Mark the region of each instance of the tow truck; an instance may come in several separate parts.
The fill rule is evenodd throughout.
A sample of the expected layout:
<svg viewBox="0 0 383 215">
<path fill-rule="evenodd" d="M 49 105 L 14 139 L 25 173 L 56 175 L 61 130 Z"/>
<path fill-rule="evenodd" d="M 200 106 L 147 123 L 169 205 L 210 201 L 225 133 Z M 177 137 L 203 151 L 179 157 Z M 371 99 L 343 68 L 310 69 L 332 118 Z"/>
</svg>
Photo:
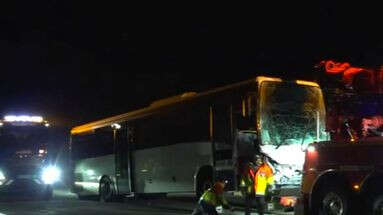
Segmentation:
<svg viewBox="0 0 383 215">
<path fill-rule="evenodd" d="M 383 214 L 383 133 L 381 129 L 383 122 L 383 72 L 382 68 L 372 69 L 367 69 L 359 67 L 353 67 L 348 63 L 340 63 L 332 61 L 323 61 L 320 66 L 323 72 L 328 75 L 322 83 L 322 89 L 325 93 L 327 104 L 327 129 L 331 134 L 331 141 L 314 142 L 306 148 L 301 190 L 301 195 L 296 204 L 295 215 L 307 215 L 332 214 L 336 215 L 359 214 Z M 334 84 L 330 87 L 330 82 Z"/>
<path fill-rule="evenodd" d="M 57 167 L 52 164 L 49 158 L 48 149 L 49 142 L 53 140 L 50 135 L 50 124 L 40 116 L 14 115 L 6 115 L 0 122 L 0 145 L 2 149 L 0 152 L 0 199 L 20 198 L 25 199 L 38 198 L 47 200 L 51 199 L 53 191 L 52 185 L 60 179 L 60 172 Z"/>
</svg>

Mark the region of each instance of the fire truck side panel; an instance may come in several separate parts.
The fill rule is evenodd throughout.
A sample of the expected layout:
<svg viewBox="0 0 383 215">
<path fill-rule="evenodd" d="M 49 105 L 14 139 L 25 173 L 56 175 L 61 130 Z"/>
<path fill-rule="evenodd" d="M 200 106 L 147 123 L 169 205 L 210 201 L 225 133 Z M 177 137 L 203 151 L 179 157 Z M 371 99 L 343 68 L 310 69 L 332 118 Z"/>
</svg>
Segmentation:
<svg viewBox="0 0 383 215">
<path fill-rule="evenodd" d="M 364 195 L 369 194 L 378 190 L 382 190 L 383 168 L 383 144 L 378 141 L 382 139 L 370 138 L 357 142 L 346 143 L 324 142 L 315 144 L 315 151 L 310 152 L 306 152 L 303 180 L 302 185 L 303 203 L 305 204 L 306 214 L 313 209 L 318 202 L 318 193 L 327 186 L 338 186 L 353 198 L 355 197 L 360 199 L 365 197 Z"/>
</svg>

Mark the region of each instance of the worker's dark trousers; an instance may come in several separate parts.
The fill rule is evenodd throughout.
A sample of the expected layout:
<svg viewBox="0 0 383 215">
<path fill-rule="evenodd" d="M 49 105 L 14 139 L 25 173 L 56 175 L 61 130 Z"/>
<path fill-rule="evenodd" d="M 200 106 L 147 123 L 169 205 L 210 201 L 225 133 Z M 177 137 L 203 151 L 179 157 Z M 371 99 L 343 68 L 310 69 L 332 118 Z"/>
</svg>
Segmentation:
<svg viewBox="0 0 383 215">
<path fill-rule="evenodd" d="M 245 199 L 246 206 L 245 211 L 245 215 L 250 215 L 251 213 L 252 203 L 253 205 L 254 199 L 255 201 L 256 208 L 257 210 L 259 215 L 264 215 L 265 197 L 264 195 L 258 195 L 254 196 L 254 194 L 250 195 L 247 195 Z"/>
</svg>

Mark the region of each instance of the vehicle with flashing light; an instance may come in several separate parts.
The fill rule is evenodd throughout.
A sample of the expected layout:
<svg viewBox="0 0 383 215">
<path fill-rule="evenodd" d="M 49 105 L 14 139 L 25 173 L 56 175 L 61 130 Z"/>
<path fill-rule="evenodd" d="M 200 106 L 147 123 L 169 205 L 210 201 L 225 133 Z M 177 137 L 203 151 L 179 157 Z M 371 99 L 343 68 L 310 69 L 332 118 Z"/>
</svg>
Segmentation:
<svg viewBox="0 0 383 215">
<path fill-rule="evenodd" d="M 153 102 L 149 106 L 123 114 L 78 126 L 72 129 L 70 143 L 73 173 L 73 190 L 81 198 L 91 195 L 98 195 L 101 201 L 109 201 L 118 196 L 149 194 L 163 194 L 172 195 L 189 194 L 198 196 L 218 178 L 227 180 L 227 197 L 232 201 L 240 201 L 239 182 L 239 165 L 246 160 L 252 159 L 258 152 L 266 155 L 274 169 L 277 189 L 272 199 L 279 201 L 286 196 L 295 196 L 299 190 L 304 158 L 304 151 L 308 144 L 314 141 L 327 140 L 328 136 L 325 130 L 325 108 L 320 86 L 314 82 L 258 76 L 257 78 L 199 93 L 191 92 Z"/>
<path fill-rule="evenodd" d="M 17 198 L 39 198 L 48 200 L 52 197 L 53 193 L 52 185 L 60 179 L 60 172 L 58 168 L 51 163 L 50 157 L 48 152 L 52 136 L 50 130 L 50 124 L 40 116 L 30 116 L 24 115 L 20 116 L 14 115 L 7 115 L 0 122 L 0 145 L 2 150 L 0 152 L 0 199 Z"/>
<path fill-rule="evenodd" d="M 333 81 L 334 85 L 330 86 L 323 84 L 327 105 L 327 129 L 331 134 L 331 141 L 324 141 L 311 144 L 306 150 L 301 189 L 302 195 L 299 199 L 295 211 L 296 215 L 307 215 L 330 214 L 338 215 L 357 214 L 383 214 L 383 134 L 382 130 L 383 120 L 383 69 L 374 70 L 352 67 L 347 63 L 337 63 L 333 61 L 324 61 L 324 71 L 331 74 L 343 73 L 339 80 Z"/>
<path fill-rule="evenodd" d="M 314 215 L 319 214 L 334 214 L 338 215 L 353 214 L 358 210 L 358 214 L 382 214 L 383 202 L 383 170 L 382 165 L 383 141 L 382 137 L 370 137 L 353 141 L 346 141 L 336 142 L 332 141 L 315 143 L 309 147 L 306 153 L 306 159 L 304 169 L 304 174 L 302 184 L 302 197 L 295 213 L 296 214 Z"/>
</svg>

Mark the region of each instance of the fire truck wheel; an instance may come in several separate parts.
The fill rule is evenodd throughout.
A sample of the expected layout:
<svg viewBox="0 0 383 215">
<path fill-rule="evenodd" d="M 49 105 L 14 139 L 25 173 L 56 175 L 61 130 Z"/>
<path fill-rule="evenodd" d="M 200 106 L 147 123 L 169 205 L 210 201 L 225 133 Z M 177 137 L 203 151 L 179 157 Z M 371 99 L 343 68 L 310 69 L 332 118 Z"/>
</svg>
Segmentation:
<svg viewBox="0 0 383 215">
<path fill-rule="evenodd" d="M 372 201 L 372 214 L 375 215 L 383 215 L 383 195 L 377 195 Z"/>
<path fill-rule="evenodd" d="M 330 187 L 323 187 L 319 196 L 319 215 L 346 215 L 348 211 L 349 201 L 347 194 L 343 189 L 336 187 L 328 186 Z"/>
</svg>

